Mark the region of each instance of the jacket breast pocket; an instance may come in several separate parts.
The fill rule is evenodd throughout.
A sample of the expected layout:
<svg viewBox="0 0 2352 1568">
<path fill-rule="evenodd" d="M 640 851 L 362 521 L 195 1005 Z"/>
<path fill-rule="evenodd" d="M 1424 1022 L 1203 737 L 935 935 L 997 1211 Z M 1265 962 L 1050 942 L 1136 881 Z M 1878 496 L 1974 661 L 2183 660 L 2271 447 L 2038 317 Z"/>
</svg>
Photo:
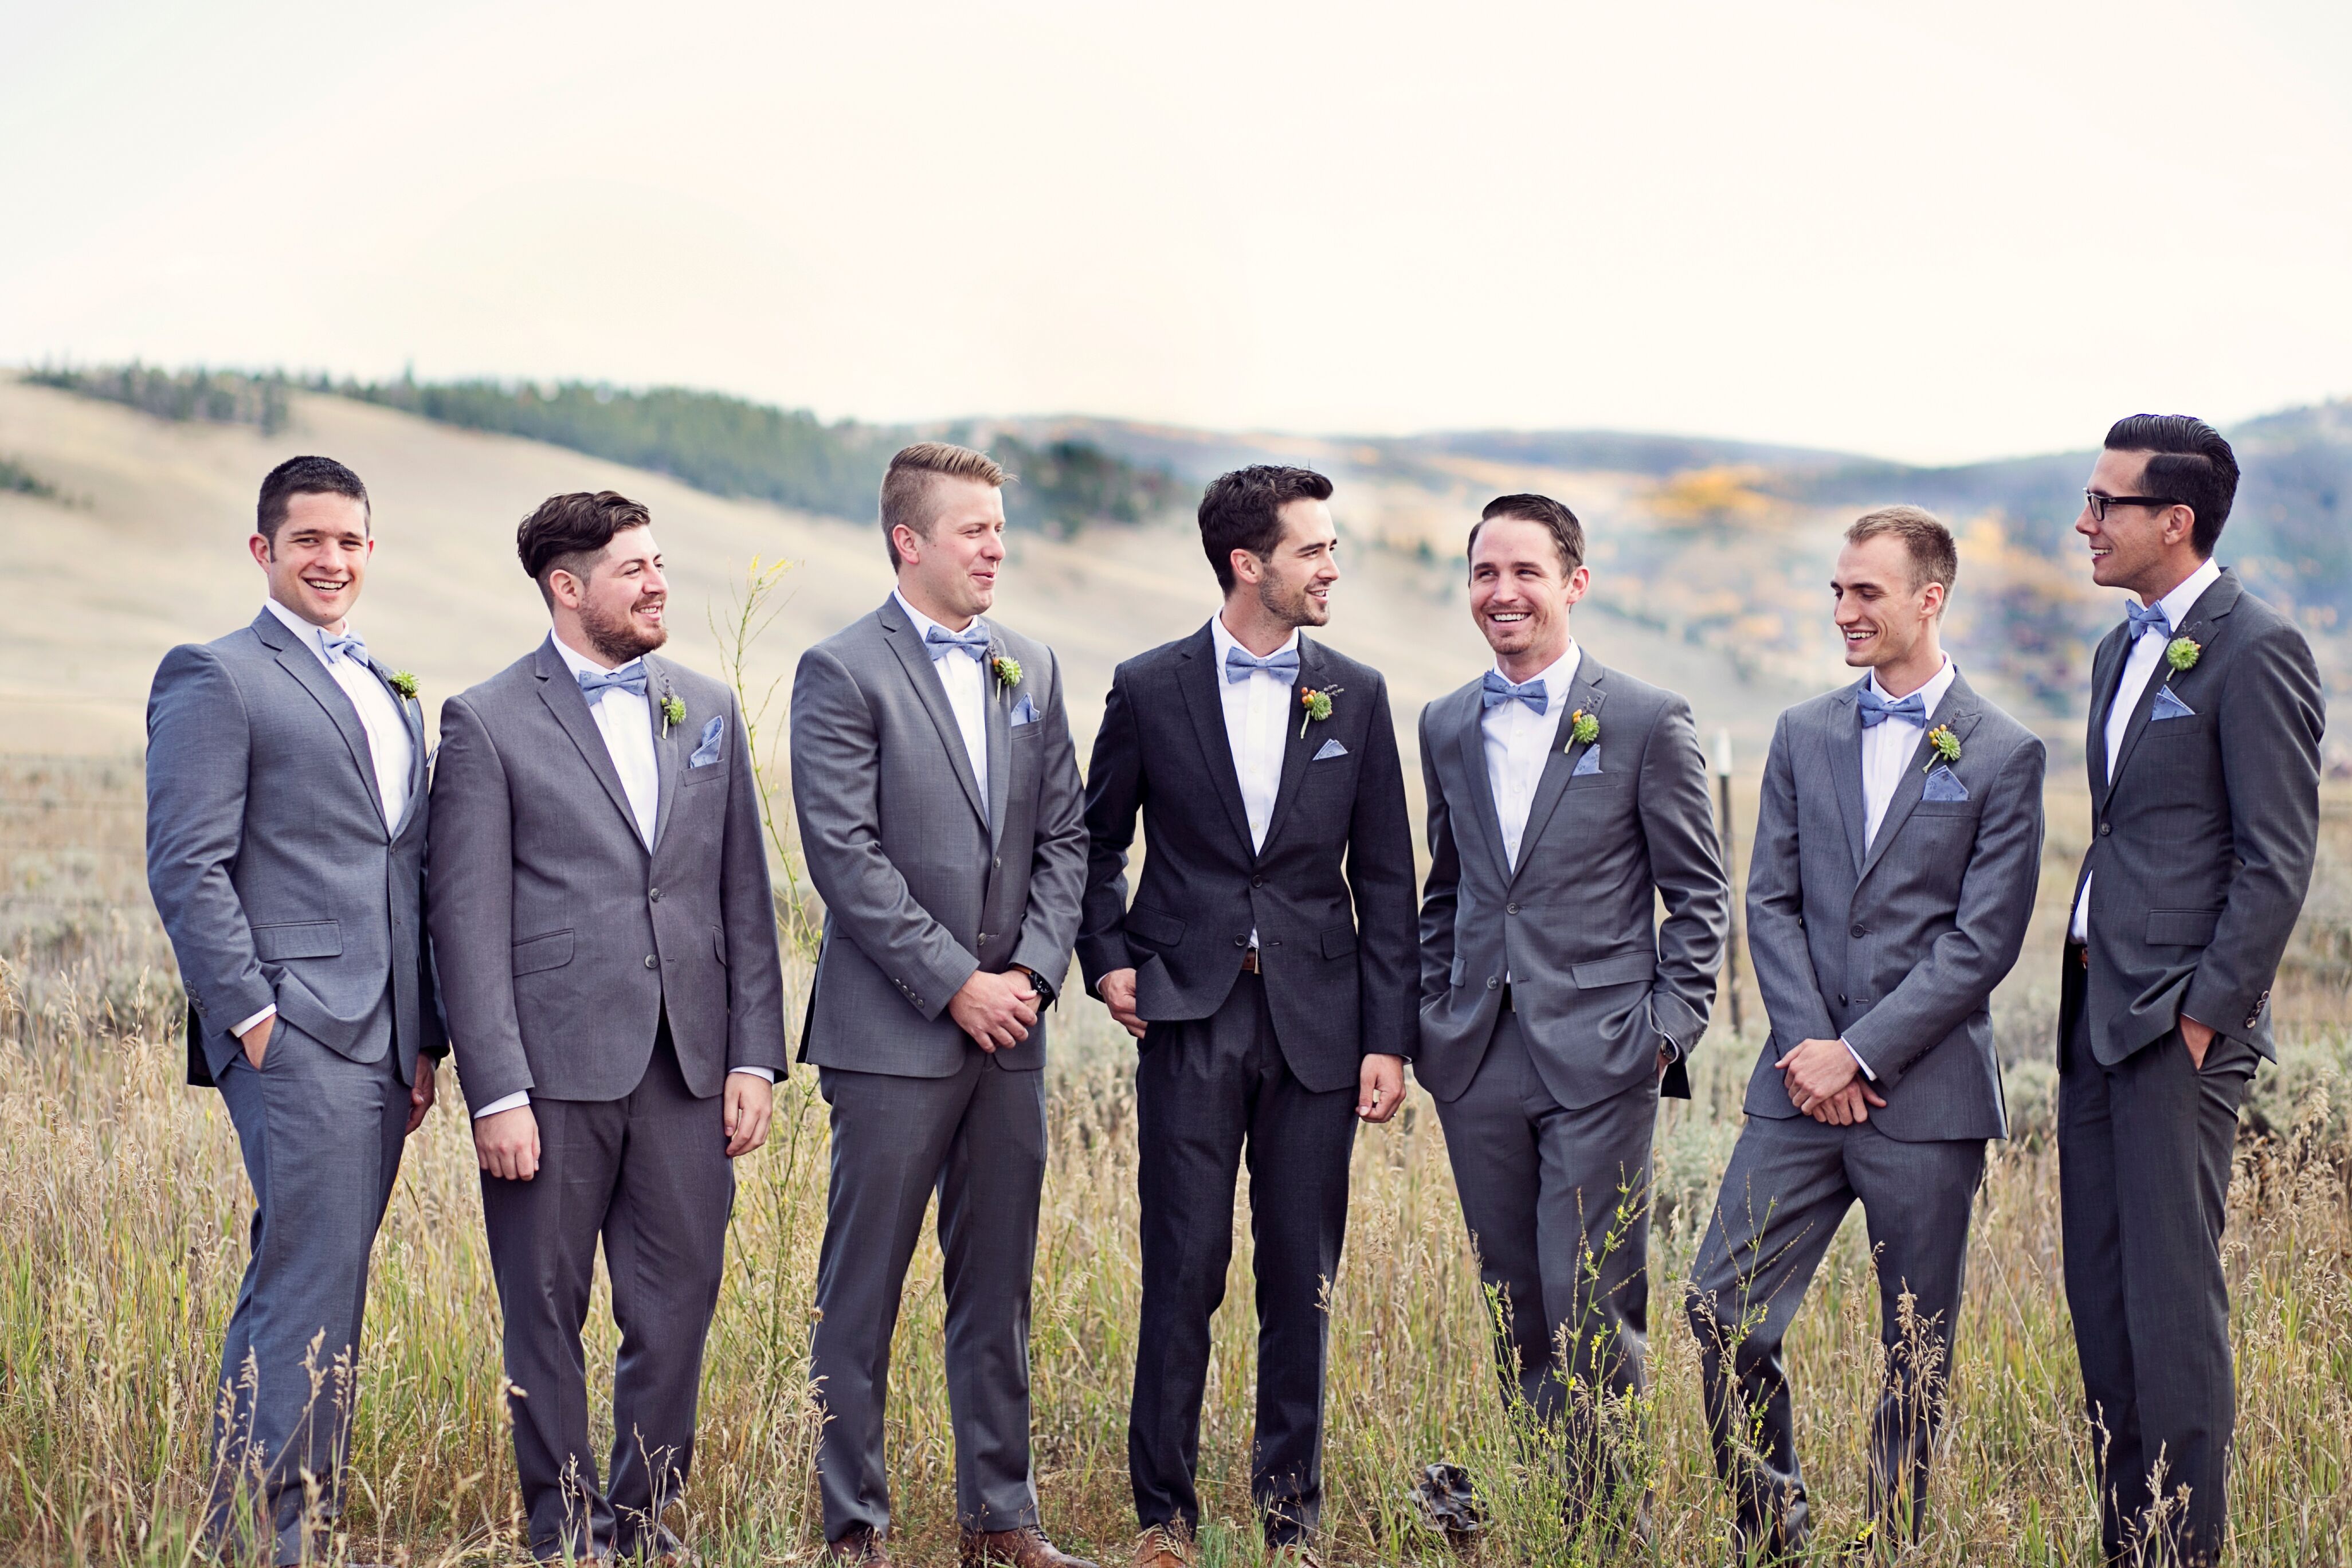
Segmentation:
<svg viewBox="0 0 2352 1568">
<path fill-rule="evenodd" d="M 705 784 L 727 776 L 730 768 L 724 758 L 699 767 L 683 769 L 679 774 L 680 787 Z"/>
<path fill-rule="evenodd" d="M 2221 910 L 2151 910 L 2147 916 L 2146 940 L 2150 946 L 2201 947 L 2210 944 L 2215 933 Z"/>
<path fill-rule="evenodd" d="M 257 956 L 262 962 L 339 956 L 342 951 L 339 921 L 322 921 L 261 925 L 251 928 Z"/>
<path fill-rule="evenodd" d="M 516 942 L 511 946 L 510 973 L 515 976 L 562 967 L 572 962 L 574 952 L 574 931 L 567 929 Z"/>
</svg>

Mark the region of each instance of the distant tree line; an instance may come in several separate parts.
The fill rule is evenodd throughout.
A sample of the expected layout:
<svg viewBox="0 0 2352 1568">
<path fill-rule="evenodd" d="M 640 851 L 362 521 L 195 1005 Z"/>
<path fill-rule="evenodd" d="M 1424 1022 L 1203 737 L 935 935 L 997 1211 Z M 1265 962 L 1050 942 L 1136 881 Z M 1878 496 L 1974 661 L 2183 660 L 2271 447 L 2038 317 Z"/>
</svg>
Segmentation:
<svg viewBox="0 0 2352 1568">
<path fill-rule="evenodd" d="M 47 500 L 58 500 L 58 492 L 56 486 L 13 459 L 0 456 L 0 493 L 20 493 Z"/>
<path fill-rule="evenodd" d="M 44 367 L 27 374 L 26 381 L 86 396 L 122 404 L 167 420 L 248 425 L 272 435 L 286 426 L 291 382 L 282 373 L 251 374 L 200 368 L 171 371 L 133 362 L 128 365 L 93 368 Z"/>
</svg>

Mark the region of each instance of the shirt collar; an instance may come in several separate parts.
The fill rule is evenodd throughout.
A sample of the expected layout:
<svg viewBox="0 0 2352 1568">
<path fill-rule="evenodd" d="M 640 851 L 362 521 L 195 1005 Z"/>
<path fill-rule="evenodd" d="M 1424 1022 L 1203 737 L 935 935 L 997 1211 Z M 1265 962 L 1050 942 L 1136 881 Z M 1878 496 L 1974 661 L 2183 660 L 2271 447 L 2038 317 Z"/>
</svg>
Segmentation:
<svg viewBox="0 0 2352 1568">
<path fill-rule="evenodd" d="M 270 596 L 265 599 L 265 607 L 295 635 L 322 663 L 331 665 L 325 647 L 325 629 L 307 620 Z M 343 635 L 352 635 L 352 628 L 347 620 Z"/>
<path fill-rule="evenodd" d="M 1564 700 L 1571 689 L 1580 663 L 1580 648 L 1571 637 L 1562 656 L 1535 678 L 1545 684 L 1548 701 L 1554 700 Z M 1507 680 L 1509 677 L 1501 668 L 1498 660 L 1494 667 L 1496 673 Z"/>
<path fill-rule="evenodd" d="M 2183 625 L 2195 603 L 2221 574 L 2221 568 L 2213 558 L 2208 557 L 2190 575 L 2158 602 L 2168 623 L 2176 632 Z"/>
<path fill-rule="evenodd" d="M 1212 616 L 1209 625 L 1216 664 L 1222 670 L 1228 649 L 1242 647 L 1237 640 L 1223 625 L 1221 611 Z M 1299 641 L 1299 630 L 1294 626 L 1286 641 L 1267 655 L 1297 648 Z"/>
<path fill-rule="evenodd" d="M 891 595 L 904 615 L 908 617 L 919 641 L 928 643 L 928 632 L 936 626 L 946 636 L 961 636 L 916 609 L 895 586 Z M 985 626 L 984 617 L 974 616 L 971 626 Z"/>
<path fill-rule="evenodd" d="M 604 667 L 586 658 L 572 647 L 551 630 L 549 641 L 575 678 L 583 675 L 601 675 L 608 673 Z M 641 663 L 643 656 L 641 656 L 626 663 Z M 625 664 L 616 668 L 626 668 Z"/>
<path fill-rule="evenodd" d="M 1938 669 L 1918 690 L 1923 701 L 1924 715 L 1933 716 L 1957 677 L 1957 668 L 1946 654 Z M 1890 703 L 1897 700 L 1878 680 L 1877 671 L 1874 669 L 1869 679 L 1870 688 L 1880 699 Z"/>
</svg>

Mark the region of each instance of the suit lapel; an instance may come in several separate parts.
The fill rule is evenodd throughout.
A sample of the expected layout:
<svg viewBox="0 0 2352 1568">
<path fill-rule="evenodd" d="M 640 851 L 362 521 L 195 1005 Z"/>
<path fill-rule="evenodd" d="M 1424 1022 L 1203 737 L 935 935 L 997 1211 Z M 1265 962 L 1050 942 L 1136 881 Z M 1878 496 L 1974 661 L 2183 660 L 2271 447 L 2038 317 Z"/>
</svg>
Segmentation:
<svg viewBox="0 0 2352 1568">
<path fill-rule="evenodd" d="M 1245 851 L 1252 847 L 1246 813 L 1240 793 L 1237 768 L 1224 724 L 1220 681 L 1222 677 L 1213 658 L 1213 639 L 1206 626 L 1185 643 L 1176 682 L 1191 718 L 1202 755 L 1210 786 L 1223 803 L 1234 828 Z"/>
<path fill-rule="evenodd" d="M 1829 756 L 1830 770 L 1857 879 L 1866 859 L 1868 848 L 1865 839 L 1867 815 L 1862 772 L 1863 744 L 1857 708 L 1858 692 L 1870 678 L 1866 675 L 1862 682 L 1839 693 L 1829 731 L 1822 739 Z"/>
<path fill-rule="evenodd" d="M 1519 841 L 1520 852 L 1509 876 L 1513 881 L 1530 861 L 1529 848 L 1538 842 L 1564 794 L 1569 781 L 1589 746 L 1572 740 L 1573 720 L 1579 711 L 1599 720 L 1606 700 L 1605 669 L 1588 650 L 1579 658 L 1577 674 L 1559 713 L 1543 772 L 1539 777 Z M 1593 744 L 1606 744 L 1604 736 Z"/>
<path fill-rule="evenodd" d="M 2105 790 L 2095 798 L 2102 808 L 2147 731 L 2158 691 L 2168 685 L 2174 673 L 2168 660 L 2161 654 L 2134 708 L 2132 717 L 2118 752 L 2113 775 L 2105 781 Z M 2230 613 L 2239 592 L 2235 579 L 2224 573 L 2197 598 L 2182 626 L 2175 630 L 2174 637 L 2185 637 L 2203 645 L 2210 643 L 2215 632 L 2214 623 Z"/>
<path fill-rule="evenodd" d="M 649 677 L 647 703 L 657 775 L 657 804 L 652 847 L 657 849 L 668 823 L 677 787 L 680 765 L 678 752 L 680 742 L 679 726 L 664 723 L 663 704 L 676 690 L 670 668 L 649 655 L 645 659 Z"/>
<path fill-rule="evenodd" d="M 951 767 L 973 811 L 986 826 L 987 811 L 964 744 L 962 734 L 931 658 L 893 598 L 886 601 L 877 617 L 889 645 L 937 729 Z"/>
<path fill-rule="evenodd" d="M 2093 693 L 2086 735 L 2086 753 L 2094 803 L 2104 802 L 2109 782 L 2105 735 L 2106 716 L 2119 685 L 2122 669 L 2127 657 L 2127 637 L 2120 627 L 2103 638 L 2095 655 Z"/>
<path fill-rule="evenodd" d="M 1009 729 L 1011 692 L 995 676 L 995 661 L 1006 653 L 1001 637 L 992 627 L 988 659 L 982 669 L 985 751 L 988 771 L 988 825 L 992 853 L 1000 845 L 1009 795 Z"/>
<path fill-rule="evenodd" d="M 378 789 L 372 752 L 354 704 L 310 648 L 301 645 L 272 612 L 266 608 L 257 616 L 251 629 L 275 654 L 278 662 L 320 704 L 341 734 L 358 770 L 368 799 L 375 805 L 380 822 L 385 818 L 384 804 Z"/>
<path fill-rule="evenodd" d="M 535 668 L 541 698 L 573 743 L 626 824 L 632 840 L 642 844 L 638 825 L 604 739 L 571 671 L 554 647 L 552 635 L 541 645 Z"/>
<path fill-rule="evenodd" d="M 1272 846 L 1296 797 L 1309 759 L 1325 739 L 1321 726 L 1312 721 L 1294 723 L 1293 718 L 1304 719 L 1305 710 L 1297 700 L 1297 692 L 1323 689 L 1325 666 L 1318 646 L 1301 631 L 1299 638 L 1300 668 L 1292 701 L 1286 710 L 1284 752 L 1276 798 L 1270 816 L 1265 843 Z M 1342 693 L 1333 700 L 1344 700 L 1349 694 Z"/>
<path fill-rule="evenodd" d="M 1923 796 L 1927 775 L 1930 771 L 1927 734 L 1939 726 L 1948 726 L 1963 747 L 1979 716 L 1974 694 L 1956 670 L 1951 686 L 1922 730 L 1913 755 L 1896 786 L 1861 868 L 1859 880 L 1870 874 Z"/>
<path fill-rule="evenodd" d="M 391 687 L 389 672 L 371 659 L 371 667 L 393 697 L 409 737 L 412 746 L 406 798 L 401 821 L 392 828 L 392 836 L 396 840 L 415 815 L 425 792 L 427 763 L 423 730 L 421 706 L 412 700 L 403 697 Z"/>
<path fill-rule="evenodd" d="M 1499 879 L 1508 881 L 1512 869 L 1505 854 L 1499 819 L 1484 749 L 1483 716 L 1485 711 L 1479 684 L 1475 681 L 1464 695 L 1463 711 L 1455 720 L 1455 742 L 1473 805 L 1472 815 L 1480 825 Z"/>
</svg>

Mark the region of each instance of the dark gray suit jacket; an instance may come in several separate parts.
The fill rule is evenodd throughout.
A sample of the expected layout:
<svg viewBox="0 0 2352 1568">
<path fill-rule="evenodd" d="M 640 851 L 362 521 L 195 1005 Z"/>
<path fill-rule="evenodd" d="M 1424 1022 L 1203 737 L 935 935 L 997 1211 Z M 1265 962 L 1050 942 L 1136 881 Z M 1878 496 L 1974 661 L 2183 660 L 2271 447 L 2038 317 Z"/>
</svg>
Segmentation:
<svg viewBox="0 0 2352 1568">
<path fill-rule="evenodd" d="M 2168 1034 L 2182 1012 L 2273 1059 L 2269 991 L 2307 892 L 2315 850 L 2324 700 L 2311 648 L 2295 626 L 2225 572 L 2198 600 L 2175 635 L 2200 645 L 2192 668 L 2177 671 L 2159 662 L 2134 710 L 2112 781 L 2106 773 L 2105 719 L 2126 658 L 2126 626 L 2117 626 L 2097 647 L 2086 746 L 2094 827 L 2081 875 L 2093 878 L 2087 936 L 2096 956 L 2087 979 L 2088 1032 L 2095 1058 L 2111 1067 Z M 2168 689 L 2189 713 L 2154 720 L 2159 692 Z M 2081 982 L 2069 974 L 2062 1049 Z"/>
<path fill-rule="evenodd" d="M 992 658 L 982 672 L 986 700 L 988 798 L 983 804 L 946 690 L 928 650 L 895 599 L 804 653 L 795 676 L 791 722 L 793 779 L 803 857 L 826 910 L 824 935 L 800 1053 L 821 1067 L 925 1078 L 951 1076 L 978 1047 L 945 1010 L 951 996 L 973 973 L 1024 966 L 1056 989 L 1065 982 L 1076 933 L 1087 856 L 1078 778 L 1057 661 L 1050 648 L 989 621 Z M 1035 1069 L 1045 1065 L 1046 1036 L 1043 1016 L 1024 1041 L 993 1058 L 1003 1068 Z M 1020 682 L 1007 687 L 993 667 L 1000 656 L 1018 662 Z"/>
<path fill-rule="evenodd" d="M 1420 731 L 1432 864 L 1422 899 L 1419 1031 L 1414 1076 L 1440 1100 L 1453 1101 L 1470 1085 L 1496 1027 L 1506 978 L 1546 1088 L 1568 1110 L 1596 1104 L 1655 1073 L 1662 1037 L 1686 1053 L 1705 1032 L 1727 928 L 1729 892 L 1689 706 L 1678 696 L 1605 668 L 1588 651 L 1582 655 L 1530 808 L 1516 870 L 1507 861 L 1485 758 L 1481 682 L 1475 680 L 1423 710 Z M 1570 720 L 1580 710 L 1598 720 L 1601 733 L 1591 748 L 1571 741 Z M 1662 1092 L 1687 1098 L 1687 1069 L 1676 1060 Z M 1596 747 L 1601 768 L 1577 777 L 1576 769 Z M 1660 927 L 1654 912 L 1662 896 L 1667 914 Z"/>
<path fill-rule="evenodd" d="M 1410 1055 L 1412 1047 L 1412 853 L 1399 754 L 1381 674 L 1301 634 L 1298 689 L 1334 691 L 1328 719 L 1287 724 L 1279 786 L 1262 851 L 1254 849 L 1224 720 L 1212 634 L 1205 624 L 1193 635 L 1141 654 L 1117 668 L 1086 783 L 1090 864 L 1079 956 L 1090 990 L 1107 972 L 1135 968 L 1139 1012 L 1148 1021 L 1187 1021 L 1213 1016 L 1236 984 L 1251 930 L 1259 932 L 1267 1000 L 1285 1059 L 1303 1086 L 1319 1092 L 1356 1085 L 1365 1054 Z M 1124 872 L 1139 814 L 1149 849 L 1131 908 Z"/>
<path fill-rule="evenodd" d="M 395 698 L 408 721 L 414 756 L 408 805 L 400 823 L 384 821 L 367 735 L 348 696 L 313 654 L 267 608 L 248 626 L 206 645 L 182 645 L 166 655 L 155 677 L 148 710 L 148 857 L 150 887 L 186 985 L 189 1082 L 209 1086 L 240 1046 L 229 1029 L 273 1003 L 289 1023 L 356 1061 L 380 1060 L 385 1044 L 363 1028 L 389 990 L 402 1079 L 412 1082 L 415 1056 L 445 1054 L 420 919 L 428 813 L 421 712 L 415 700 Z"/>
<path fill-rule="evenodd" d="M 1871 1125 L 1903 1142 L 2005 1137 L 2008 1129 L 1988 999 L 2017 961 L 2036 899 L 2043 831 L 2044 743 L 1954 673 L 1872 840 L 1865 845 L 1862 733 L 1855 700 L 1869 678 L 1784 711 L 1767 758 L 1747 891 L 1748 947 L 1772 1028 L 1746 1092 L 1745 1113 L 1780 1120 L 1799 1115 L 1773 1063 L 1807 1038 L 1843 1038 L 1868 1066 L 1887 1105 L 1871 1111 Z M 1948 725 L 1962 752 L 1948 769 L 1967 798 L 1925 800 L 1933 758 L 1927 734 Z"/>
<path fill-rule="evenodd" d="M 464 1091 L 475 1109 L 527 1089 L 534 1098 L 601 1102 L 628 1096 L 646 1074 L 665 1010 L 686 1084 L 698 1098 L 719 1094 L 726 1073 L 739 1066 L 786 1069 L 781 967 L 761 810 L 740 709 L 730 689 L 654 654 L 645 657 L 659 786 L 654 848 L 648 853 L 601 731 L 551 638 L 506 669 L 445 703 L 434 775 L 429 917 L 436 963 Z M 723 722 L 718 758 L 697 768 L 688 763 L 713 717 Z M 683 701 L 684 721 L 665 726 L 660 708 L 666 693 Z"/>
</svg>

